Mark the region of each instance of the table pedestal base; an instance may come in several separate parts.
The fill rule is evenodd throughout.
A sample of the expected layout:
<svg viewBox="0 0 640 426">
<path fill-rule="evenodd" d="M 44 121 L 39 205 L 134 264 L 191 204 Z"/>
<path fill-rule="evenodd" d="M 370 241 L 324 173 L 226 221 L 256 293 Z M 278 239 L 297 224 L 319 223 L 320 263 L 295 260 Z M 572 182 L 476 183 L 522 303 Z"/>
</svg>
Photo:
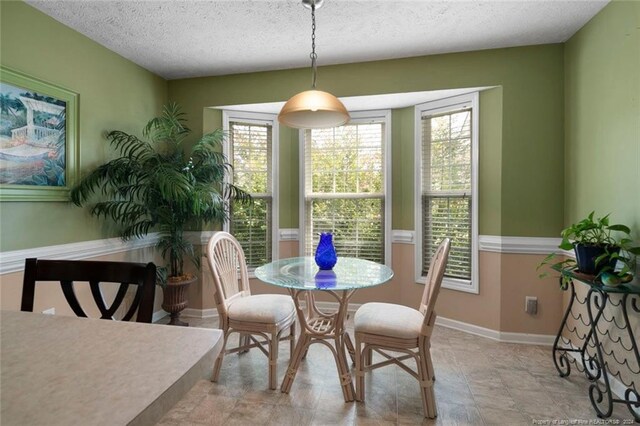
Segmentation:
<svg viewBox="0 0 640 426">
<path fill-rule="evenodd" d="M 355 401 L 355 393 L 349 366 L 347 362 L 346 351 L 348 350 L 353 361 L 354 348 L 350 338 L 344 326 L 347 315 L 348 301 L 356 290 L 350 290 L 342 291 L 341 294 L 327 289 L 324 293 L 332 295 L 338 301 L 339 307 L 337 312 L 327 313 L 319 310 L 315 304 L 313 292 L 304 290 L 288 289 L 294 301 L 301 327 L 300 335 L 281 386 L 281 392 L 289 393 L 301 362 L 312 343 L 321 343 L 328 347 L 334 355 L 345 402 Z M 307 312 L 305 313 L 300 299 L 302 295 L 306 295 Z"/>
</svg>

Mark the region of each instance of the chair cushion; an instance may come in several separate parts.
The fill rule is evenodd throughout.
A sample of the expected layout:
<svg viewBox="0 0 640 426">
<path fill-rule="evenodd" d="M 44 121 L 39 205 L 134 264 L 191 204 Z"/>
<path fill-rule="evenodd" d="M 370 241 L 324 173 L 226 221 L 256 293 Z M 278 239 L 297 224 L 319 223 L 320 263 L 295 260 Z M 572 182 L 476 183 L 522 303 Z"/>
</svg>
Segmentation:
<svg viewBox="0 0 640 426">
<path fill-rule="evenodd" d="M 276 323 L 282 321 L 296 311 L 293 301 L 290 296 L 282 295 L 262 294 L 264 295 L 253 295 L 233 300 L 228 308 L 228 315 L 230 319 L 242 321 L 264 323 Z"/>
<path fill-rule="evenodd" d="M 355 332 L 361 332 L 371 334 L 405 339 L 418 338 L 423 323 L 424 317 L 420 312 L 414 309 L 401 305 L 385 303 L 366 303 L 359 308 L 356 313 L 354 318 Z"/>
</svg>

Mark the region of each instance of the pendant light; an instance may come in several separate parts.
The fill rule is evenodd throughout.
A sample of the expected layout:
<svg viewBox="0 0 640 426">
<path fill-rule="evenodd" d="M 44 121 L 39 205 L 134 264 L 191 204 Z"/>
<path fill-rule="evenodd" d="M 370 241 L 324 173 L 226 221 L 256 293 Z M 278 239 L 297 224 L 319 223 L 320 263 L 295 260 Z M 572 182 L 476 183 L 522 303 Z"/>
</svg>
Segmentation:
<svg viewBox="0 0 640 426">
<path fill-rule="evenodd" d="M 316 63 L 317 55 L 315 51 L 315 31 L 316 27 L 315 18 L 315 11 L 321 7 L 325 0 L 302 0 L 303 6 L 311 9 L 312 25 L 312 53 L 310 54 L 312 70 L 312 89 L 296 94 L 287 101 L 281 110 L 278 116 L 279 122 L 289 127 L 296 128 L 321 128 L 336 127 L 344 124 L 349 121 L 350 117 L 347 110 L 341 101 L 331 94 L 327 92 L 316 90 L 317 67 Z"/>
</svg>

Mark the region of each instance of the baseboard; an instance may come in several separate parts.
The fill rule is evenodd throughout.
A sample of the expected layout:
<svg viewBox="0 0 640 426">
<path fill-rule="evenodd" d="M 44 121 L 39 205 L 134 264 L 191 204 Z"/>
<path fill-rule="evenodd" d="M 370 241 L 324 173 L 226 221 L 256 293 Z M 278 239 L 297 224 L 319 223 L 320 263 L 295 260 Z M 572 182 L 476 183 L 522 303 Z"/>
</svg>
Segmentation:
<svg viewBox="0 0 640 426">
<path fill-rule="evenodd" d="M 487 338 L 498 341 L 500 341 L 500 332 L 498 331 L 467 323 L 443 317 L 437 315 L 435 324 L 444 327 Z"/>
<path fill-rule="evenodd" d="M 556 335 L 546 335 L 527 333 L 500 332 L 500 341 L 507 343 L 513 343 L 528 344 L 546 346 L 552 346 L 554 342 Z"/>
<path fill-rule="evenodd" d="M 555 335 L 545 335 L 524 333 L 504 332 L 483 327 L 439 316 L 436 319 L 436 324 L 444 327 L 453 329 L 475 335 L 506 343 L 513 343 L 552 346 L 555 339 Z"/>
<path fill-rule="evenodd" d="M 218 318 L 218 313 L 216 308 L 204 309 L 200 309 L 188 308 L 182 311 L 181 316 L 187 317 L 198 318 Z"/>
</svg>

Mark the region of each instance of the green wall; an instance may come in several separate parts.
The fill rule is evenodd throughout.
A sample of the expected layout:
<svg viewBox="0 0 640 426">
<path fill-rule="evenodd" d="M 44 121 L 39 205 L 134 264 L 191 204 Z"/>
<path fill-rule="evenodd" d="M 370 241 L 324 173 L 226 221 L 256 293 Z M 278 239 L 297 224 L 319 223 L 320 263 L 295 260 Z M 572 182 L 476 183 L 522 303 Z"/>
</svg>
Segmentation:
<svg viewBox="0 0 640 426">
<path fill-rule="evenodd" d="M 0 5 L 0 63 L 15 70 L 68 89 L 79 94 L 79 113 L 80 169 L 81 173 L 110 157 L 111 151 L 104 139 L 105 131 L 116 129 L 139 133 L 146 122 L 158 113 L 167 99 L 168 87 L 165 80 L 136 65 L 22 2 L 2 1 Z M 111 234 L 103 228 L 102 222 L 89 217 L 86 210 L 65 202 L 1 202 L 0 207 L 0 251 L 13 250 L 105 238 Z"/>
<path fill-rule="evenodd" d="M 319 71 L 319 87 L 340 96 L 350 96 L 487 86 L 496 88 L 481 93 L 480 160 L 480 230 L 481 234 L 524 236 L 555 236 L 563 225 L 564 175 L 564 45 L 558 44 L 471 52 L 321 67 Z M 110 157 L 111 151 L 104 139 L 104 132 L 113 128 L 137 133 L 169 98 L 181 103 L 189 117 L 191 129 L 208 129 L 220 127 L 219 112 L 207 108 L 212 106 L 281 101 L 308 87 L 309 68 L 179 80 L 167 82 L 23 3 L 2 1 L 0 5 L 0 64 L 80 93 L 80 170 L 85 171 Z M 68 203 L 36 203 L 4 202 L 0 205 L 1 251 L 97 239 L 112 235 L 101 222 L 89 217 L 87 212 Z M 392 111 L 393 227 L 397 229 L 413 229 L 413 109 L 406 108 Z M 280 180 L 280 227 L 298 227 L 298 133 L 282 127 L 280 141 L 280 172 L 287 177 Z"/>
<path fill-rule="evenodd" d="M 627 224 L 632 228 L 635 239 L 640 241 L 640 2 L 630 1 L 614 1 L 606 7 L 566 43 L 565 54 L 565 159 L 565 223 L 569 224 L 595 210 L 601 215 L 611 212 L 613 221 Z"/>
<path fill-rule="evenodd" d="M 488 86 L 499 87 L 481 94 L 480 189 L 480 233 L 511 236 L 556 236 L 563 225 L 563 146 L 564 96 L 563 45 L 558 44 L 471 52 L 321 67 L 319 71 L 319 88 L 340 96 L 350 96 Z M 309 69 L 299 69 L 169 81 L 169 96 L 181 104 L 192 119 L 192 129 L 216 127 L 206 107 L 281 101 L 308 87 Z M 400 229 L 413 229 L 413 117 L 410 109 L 395 110 L 392 117 L 393 135 L 393 228 Z M 290 151 L 292 164 L 281 161 L 281 173 L 297 180 L 297 146 Z M 295 227 L 298 223 L 296 210 L 290 211 L 290 218 L 280 215 L 280 227 Z M 298 204 L 286 199 L 286 193 L 297 193 L 297 188 L 282 192 L 281 184 L 281 194 L 285 203 L 296 209 Z M 297 143 L 297 135 L 290 134 L 291 143 Z M 280 150 L 287 149 L 283 142 Z"/>
<path fill-rule="evenodd" d="M 503 94 L 502 87 L 482 91 L 479 100 L 480 109 L 479 136 L 479 162 L 480 166 L 479 175 L 479 231 L 481 235 L 514 235 L 512 234 L 503 234 L 501 230 L 502 220 L 502 170 L 504 166 L 502 160 L 502 143 L 503 109 L 502 104 Z"/>
<path fill-rule="evenodd" d="M 391 188 L 392 200 L 392 229 L 401 229 L 410 230 L 414 228 L 414 194 L 415 188 L 414 165 L 415 152 L 414 141 L 415 131 L 414 127 L 415 119 L 415 110 L 412 106 L 392 111 L 392 134 L 391 138 L 392 182 Z"/>
</svg>

